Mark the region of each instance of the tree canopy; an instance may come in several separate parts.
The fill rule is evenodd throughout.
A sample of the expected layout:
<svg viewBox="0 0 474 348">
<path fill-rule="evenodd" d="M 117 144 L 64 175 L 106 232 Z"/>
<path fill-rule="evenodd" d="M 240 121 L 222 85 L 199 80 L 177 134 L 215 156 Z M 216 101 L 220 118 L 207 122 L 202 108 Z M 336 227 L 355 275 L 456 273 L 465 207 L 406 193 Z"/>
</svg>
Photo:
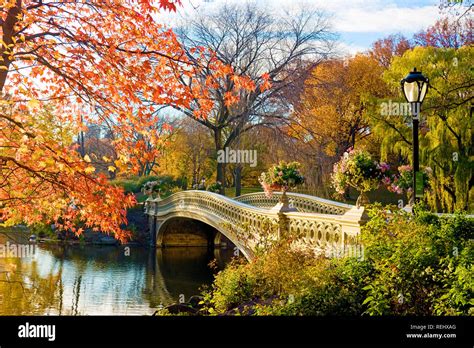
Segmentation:
<svg viewBox="0 0 474 348">
<path fill-rule="evenodd" d="M 77 152 L 70 136 L 84 129 L 86 122 L 106 125 L 115 131 L 114 146 L 118 154 L 117 160 L 110 163 L 110 169 L 118 167 L 129 169 L 140 165 L 131 154 L 138 149 L 144 157 L 153 156 L 132 136 L 137 132 L 146 136 L 147 141 L 158 141 L 159 135 L 150 132 L 150 126 L 155 120 L 153 113 L 156 108 L 139 102 L 142 95 L 159 104 L 183 105 L 187 103 L 194 91 L 179 86 L 175 75 L 185 76 L 193 73 L 186 65 L 182 48 L 172 31 L 156 23 L 152 16 L 161 9 L 174 10 L 179 1 L 89 1 L 85 2 L 5 0 L 1 4 L 0 61 L 0 151 L 1 171 L 0 194 L 0 220 L 9 224 L 21 222 L 31 223 L 48 220 L 79 233 L 83 230 L 73 227 L 79 222 L 97 230 L 114 233 L 122 240 L 128 236 L 121 226 L 126 220 L 124 211 L 134 203 L 134 197 L 124 195 L 122 189 L 108 185 L 104 174 L 94 175 L 95 168 L 88 155 L 83 158 Z M 64 126 L 67 136 L 45 124 L 43 114 L 46 107 L 54 125 Z M 147 80 L 154 80 L 153 84 L 142 83 Z"/>
</svg>

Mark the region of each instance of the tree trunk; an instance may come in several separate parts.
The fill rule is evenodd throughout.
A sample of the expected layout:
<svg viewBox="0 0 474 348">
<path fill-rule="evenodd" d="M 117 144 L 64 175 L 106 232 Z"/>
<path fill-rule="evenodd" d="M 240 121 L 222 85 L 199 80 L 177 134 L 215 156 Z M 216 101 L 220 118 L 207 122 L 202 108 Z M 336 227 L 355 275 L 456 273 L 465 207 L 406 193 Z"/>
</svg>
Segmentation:
<svg viewBox="0 0 474 348">
<path fill-rule="evenodd" d="M 225 163 L 221 163 L 217 162 L 217 179 L 221 184 L 221 188 L 219 193 L 223 195 L 225 194 L 226 179 L 225 176 Z M 222 129 L 220 128 L 215 128 L 213 129 L 214 135 L 215 145 L 216 155 L 219 150 L 225 150 L 221 147 L 223 147 L 222 142 Z"/>
<path fill-rule="evenodd" d="M 85 152 L 85 144 L 84 133 L 82 130 L 79 135 L 80 153 L 82 157 L 84 157 L 86 153 Z M 82 115 L 81 117 L 81 123 L 82 121 Z"/>
<path fill-rule="evenodd" d="M 236 166 L 235 171 L 235 196 L 237 197 L 241 195 L 241 175 L 242 167 L 240 164 Z"/>
<path fill-rule="evenodd" d="M 8 46 L 13 44 L 13 38 L 15 27 L 22 9 L 22 0 L 16 0 L 15 5 L 8 10 L 6 18 L 2 21 L 2 29 L 3 35 L 1 38 L 3 42 L 3 45 L 0 50 L 1 54 L 1 61 L 0 65 L 3 69 L 0 69 L 0 94 L 2 94 L 5 85 L 9 70 L 10 65 L 12 61 L 10 58 L 10 54 Z"/>
<path fill-rule="evenodd" d="M 225 190 L 224 190 L 226 185 L 225 170 L 225 163 L 217 163 L 217 182 L 218 180 L 221 184 L 221 187 L 220 194 L 225 194 Z"/>
<path fill-rule="evenodd" d="M 198 185 L 197 171 L 196 166 L 197 168 L 196 161 L 196 156 L 197 155 L 193 154 L 192 161 L 192 181 L 191 186 L 194 190 L 194 186 L 197 185 Z"/>
</svg>

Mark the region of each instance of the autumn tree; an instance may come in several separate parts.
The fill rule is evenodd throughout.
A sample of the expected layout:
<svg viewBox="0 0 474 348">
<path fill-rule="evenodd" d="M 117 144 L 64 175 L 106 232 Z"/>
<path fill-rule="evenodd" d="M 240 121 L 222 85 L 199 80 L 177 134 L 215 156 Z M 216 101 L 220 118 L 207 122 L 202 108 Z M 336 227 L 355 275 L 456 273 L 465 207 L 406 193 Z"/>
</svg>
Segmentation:
<svg viewBox="0 0 474 348">
<path fill-rule="evenodd" d="M 188 118 L 183 118 L 177 122 L 170 137 L 168 146 L 163 148 L 159 165 L 157 169 L 160 173 L 165 173 L 172 176 L 191 187 L 199 183 L 202 178 L 208 178 L 212 176 L 214 172 L 215 162 L 215 157 L 212 152 L 212 139 L 210 135 L 209 129 Z"/>
<path fill-rule="evenodd" d="M 381 97 L 385 94 L 385 85 L 382 79 L 382 68 L 376 60 L 366 55 L 359 54 L 352 58 L 327 60 L 318 65 L 313 71 L 311 76 L 307 81 L 301 101 L 293 116 L 294 128 L 292 134 L 304 143 L 316 143 L 329 155 L 339 157 L 350 147 L 354 147 L 356 142 L 370 135 L 367 113 L 371 110 L 374 96 Z"/>
<path fill-rule="evenodd" d="M 117 134 L 113 131 L 109 134 L 115 142 L 118 138 L 120 142 L 124 140 L 128 143 L 132 144 L 132 149 L 129 153 L 131 161 L 131 165 L 129 165 L 129 171 L 139 176 L 149 176 L 156 170 L 161 154 L 168 143 L 170 139 L 175 121 L 165 115 L 161 115 L 153 112 L 150 116 L 150 121 L 145 129 L 138 129 L 134 128 L 130 130 L 127 135 Z M 136 166 L 132 165 L 136 162 Z"/>
<path fill-rule="evenodd" d="M 456 20 L 450 17 L 446 17 L 441 19 L 437 20 L 435 24 L 415 34 L 409 39 L 400 34 L 393 34 L 381 39 L 375 41 L 372 45 L 369 54 L 381 64 L 384 68 L 388 68 L 393 58 L 398 56 L 402 56 L 406 51 L 411 49 L 416 46 L 426 46 L 452 48 L 459 48 L 459 47 L 472 44 L 473 40 L 473 21 L 471 17 L 460 18 Z"/>
<path fill-rule="evenodd" d="M 439 20 L 433 25 L 415 34 L 413 40 L 415 45 L 422 46 L 426 46 L 450 48 L 459 48 L 463 46 L 472 45 L 473 43 L 473 36 L 474 22 L 472 18 L 468 16 L 457 20 L 447 17 Z"/>
<path fill-rule="evenodd" d="M 404 52 L 410 49 L 413 46 L 407 38 L 400 34 L 393 34 L 386 37 L 378 40 L 373 43 L 370 51 L 369 52 L 370 55 L 379 62 L 379 64 L 385 68 L 388 68 L 390 64 L 393 57 L 403 55 Z"/>
<path fill-rule="evenodd" d="M 151 116 L 157 108 L 143 103 L 141 97 L 160 105 L 188 106 L 196 91 L 179 84 L 176 76 L 190 79 L 197 71 L 189 63 L 173 32 L 155 22 L 153 15 L 161 9 L 174 10 L 178 1 L 167 0 L 151 1 L 96 1 L 78 2 L 64 1 L 2 0 L 0 8 L 0 141 L 0 219 L 6 224 L 54 221 L 57 225 L 81 233 L 83 227 L 76 229 L 77 222 L 88 228 L 113 233 L 123 241 L 129 234 L 121 228 L 126 221 L 124 210 L 134 204 L 134 197 L 124 195 L 122 189 L 108 185 L 105 175 L 97 174 L 89 156 L 80 157 L 73 142 L 62 138 L 44 122 L 40 115 L 47 107 L 54 120 L 54 124 L 60 124 L 74 135 L 85 129 L 85 123 L 110 124 L 117 136 L 112 143 L 119 158 L 109 166 L 136 169 L 139 165 L 136 156 L 130 156 L 142 140 L 130 141 L 132 134 L 149 135 L 150 124 L 156 120 Z M 205 88 L 192 86 L 200 90 L 199 96 L 206 98 Z M 94 110 L 86 115 L 77 110 Z M 210 61 L 209 70 L 216 66 Z"/>
<path fill-rule="evenodd" d="M 111 179 L 115 179 L 117 172 L 117 168 L 109 164 L 117 160 L 118 160 L 117 153 L 110 138 L 101 137 L 93 136 L 88 136 L 85 141 L 84 145 L 84 149 L 85 153 L 91 161 L 91 163 L 95 168 L 97 173 L 104 173 Z"/>
<path fill-rule="evenodd" d="M 282 90 L 289 87 L 300 77 L 305 58 L 311 58 L 315 63 L 330 52 L 332 38 L 326 17 L 322 13 L 309 10 L 280 17 L 268 13 L 252 4 L 244 5 L 224 5 L 214 13 L 194 13 L 188 18 L 179 33 L 184 43 L 187 57 L 197 66 L 203 64 L 207 67 L 209 62 L 215 59 L 227 66 L 233 74 L 232 78 L 218 74 L 207 68 L 201 69 L 199 74 L 189 79 L 181 78 L 183 85 L 190 87 L 203 81 L 208 81 L 207 86 L 213 106 L 206 118 L 201 117 L 200 104 L 197 100 L 188 107 L 176 106 L 178 110 L 210 129 L 214 142 L 215 152 L 222 150 L 233 145 L 241 135 L 257 127 L 276 125 L 288 116 L 288 105 L 284 106 L 279 98 Z M 225 183 L 225 163 L 217 163 L 217 180 Z M 214 53 L 210 55 L 202 55 L 202 50 L 196 50 L 195 47 L 203 47 Z M 235 86 L 242 87 L 235 93 Z"/>
</svg>

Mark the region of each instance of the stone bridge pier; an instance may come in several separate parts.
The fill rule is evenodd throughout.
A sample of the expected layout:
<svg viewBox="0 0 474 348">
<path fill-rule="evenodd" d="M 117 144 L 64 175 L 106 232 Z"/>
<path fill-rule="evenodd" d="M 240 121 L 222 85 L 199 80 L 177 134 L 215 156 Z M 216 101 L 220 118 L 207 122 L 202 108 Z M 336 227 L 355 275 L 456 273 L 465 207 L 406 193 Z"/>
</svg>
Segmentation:
<svg viewBox="0 0 474 348">
<path fill-rule="evenodd" d="M 177 217 L 166 219 L 162 219 L 154 215 L 149 215 L 148 219 L 150 235 L 149 241 L 151 246 L 162 247 L 172 247 L 193 246 L 198 247 L 221 248 L 233 247 L 233 243 L 215 228 L 199 220 L 183 217 Z"/>
</svg>

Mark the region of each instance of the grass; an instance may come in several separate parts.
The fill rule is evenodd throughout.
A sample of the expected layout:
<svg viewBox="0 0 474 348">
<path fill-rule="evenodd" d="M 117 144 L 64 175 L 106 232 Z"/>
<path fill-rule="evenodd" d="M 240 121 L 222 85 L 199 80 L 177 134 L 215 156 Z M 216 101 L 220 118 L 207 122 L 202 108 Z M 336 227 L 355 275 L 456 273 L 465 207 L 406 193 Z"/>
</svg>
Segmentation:
<svg viewBox="0 0 474 348">
<path fill-rule="evenodd" d="M 261 187 L 242 187 L 241 191 L 241 195 L 242 195 L 250 193 L 261 192 L 263 191 Z M 231 187 L 229 188 L 225 188 L 225 196 L 232 198 L 236 196 L 235 193 L 235 187 Z"/>
</svg>

